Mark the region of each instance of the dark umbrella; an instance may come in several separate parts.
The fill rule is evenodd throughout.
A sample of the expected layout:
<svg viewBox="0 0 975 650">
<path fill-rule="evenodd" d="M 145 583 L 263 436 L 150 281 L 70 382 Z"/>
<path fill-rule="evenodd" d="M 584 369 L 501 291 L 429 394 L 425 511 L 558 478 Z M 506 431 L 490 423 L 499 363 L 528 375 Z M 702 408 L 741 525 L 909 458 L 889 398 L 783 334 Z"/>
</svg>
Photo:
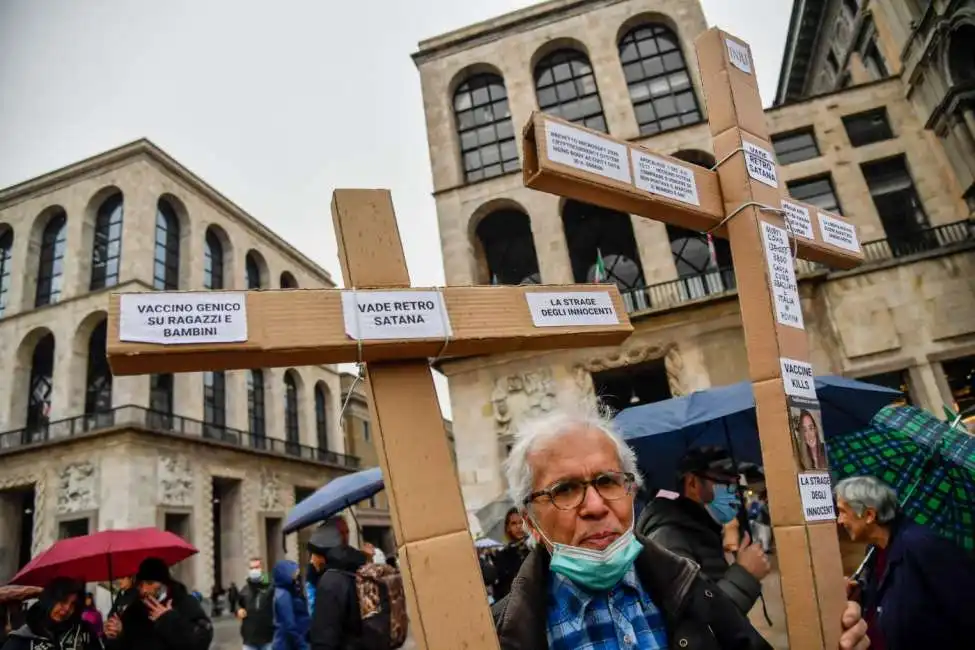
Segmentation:
<svg viewBox="0 0 975 650">
<path fill-rule="evenodd" d="M 154 528 L 142 528 L 126 530 L 109 530 L 56 542 L 48 549 L 33 559 L 10 580 L 10 584 L 38 586 L 43 587 L 56 577 L 67 577 L 83 582 L 111 581 L 115 576 L 135 575 L 142 560 L 155 556 L 171 566 L 197 553 L 197 549 L 175 534 Z"/>
<path fill-rule="evenodd" d="M 886 407 L 877 413 L 868 428 L 832 437 L 827 448 L 834 482 L 853 476 L 872 475 L 887 483 L 898 492 L 901 502 L 901 510 L 908 518 L 931 529 L 970 552 L 975 551 L 975 438 L 918 407 Z"/>
<path fill-rule="evenodd" d="M 377 467 L 342 476 L 331 481 L 298 504 L 290 511 L 283 530 L 285 535 L 325 520 L 338 512 L 374 495 L 384 489 L 384 485 L 381 469 Z"/>
</svg>

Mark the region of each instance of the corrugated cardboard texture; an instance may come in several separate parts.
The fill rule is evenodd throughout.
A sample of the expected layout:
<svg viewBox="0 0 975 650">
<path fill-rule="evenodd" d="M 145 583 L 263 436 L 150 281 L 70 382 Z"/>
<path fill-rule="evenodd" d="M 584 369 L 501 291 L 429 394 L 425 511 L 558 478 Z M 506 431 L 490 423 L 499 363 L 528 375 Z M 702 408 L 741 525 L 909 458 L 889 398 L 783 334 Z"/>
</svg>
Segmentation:
<svg viewBox="0 0 975 650">
<path fill-rule="evenodd" d="M 442 288 L 453 333 L 446 347 L 442 339 L 366 341 L 362 346 L 362 361 L 438 357 L 463 357 L 526 350 L 547 350 L 571 347 L 594 347 L 621 344 L 632 332 L 625 306 L 615 284 L 592 285 L 561 285 L 453 287 Z M 352 362 L 359 360 L 359 346 L 345 332 L 339 289 L 310 290 L 253 291 L 247 293 L 248 342 L 242 343 L 167 345 L 119 342 L 119 307 L 121 294 L 112 294 L 109 305 L 107 354 L 113 373 L 118 375 L 291 366 Z M 620 320 L 618 325 L 575 327 L 535 327 L 524 293 L 547 292 L 608 291 Z"/>
<path fill-rule="evenodd" d="M 398 363 L 367 364 L 367 388 L 370 410 L 387 493 L 394 495 L 393 520 L 395 536 L 399 543 L 408 543 L 467 529 L 467 519 L 430 369 L 423 363 L 406 362 Z"/>
<path fill-rule="evenodd" d="M 409 287 L 410 280 L 393 207 L 391 193 L 383 189 L 342 189 L 334 191 L 331 208 L 334 228 L 339 241 L 339 258 L 343 276 L 350 287 Z"/>
<path fill-rule="evenodd" d="M 404 566 L 404 580 L 408 596 L 414 603 L 412 610 L 421 613 L 410 622 L 419 648 L 430 650 L 497 650 L 499 647 L 470 533 L 466 530 L 451 535 L 400 546 L 400 557 L 406 559 Z"/>
<path fill-rule="evenodd" d="M 824 646 L 814 579 L 808 544 L 806 526 L 785 526 L 773 525 L 773 532 L 776 542 L 776 551 L 780 573 L 790 650 L 834 650 L 838 645 Z M 838 616 L 834 619 L 838 627 L 841 621 Z"/>
<path fill-rule="evenodd" d="M 729 201 L 739 205 L 742 201 L 728 196 L 728 188 L 722 185 L 719 190 L 718 176 L 715 172 L 572 123 L 536 111 L 522 132 L 524 154 L 523 177 L 526 186 L 541 191 L 700 231 L 710 230 L 722 221 Z M 633 183 L 626 183 L 551 160 L 546 149 L 545 126 L 549 122 L 568 124 L 573 128 L 590 133 L 603 140 L 624 146 L 631 151 L 643 151 L 692 171 L 696 181 L 700 206 L 696 206 L 640 189 Z M 798 240 L 799 257 L 828 264 L 841 269 L 853 268 L 863 261 L 862 252 L 855 254 L 822 241 L 817 221 L 813 228 L 817 241 Z M 774 207 L 779 207 L 777 193 L 770 187 L 770 193 L 761 197 Z M 717 132 L 722 133 L 732 125 L 733 111 L 722 119 L 729 126 Z M 727 230 L 723 227 L 713 234 L 727 238 Z M 794 201 L 810 210 L 811 216 L 816 210 L 815 206 Z M 709 99 L 709 119 L 714 120 L 716 116 Z M 723 108 L 730 110 L 726 104 L 716 105 L 719 119 Z M 759 103 L 761 119 L 764 125 L 764 114 Z M 716 158 L 720 160 L 724 157 L 716 150 Z M 728 152 L 741 145 L 735 144 Z"/>
<path fill-rule="evenodd" d="M 810 544 L 814 578 L 817 586 L 817 597 L 824 627 L 825 648 L 830 649 L 838 647 L 841 626 L 839 622 L 847 602 L 845 580 L 836 525 L 833 521 L 807 524 L 807 532 Z"/>
</svg>

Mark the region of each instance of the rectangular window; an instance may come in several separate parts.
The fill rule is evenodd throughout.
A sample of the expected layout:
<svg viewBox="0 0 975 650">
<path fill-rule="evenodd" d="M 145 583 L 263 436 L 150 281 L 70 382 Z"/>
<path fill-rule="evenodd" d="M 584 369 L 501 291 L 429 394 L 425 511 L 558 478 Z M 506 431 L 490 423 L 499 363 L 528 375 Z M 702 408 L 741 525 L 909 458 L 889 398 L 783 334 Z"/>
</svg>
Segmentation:
<svg viewBox="0 0 975 650">
<path fill-rule="evenodd" d="M 824 210 L 840 214 L 842 211 L 836 195 L 830 175 L 828 175 L 791 181 L 787 183 L 790 194 L 794 199 L 812 204 Z"/>
<path fill-rule="evenodd" d="M 891 158 L 862 164 L 861 168 L 887 237 L 888 244 L 894 256 L 905 255 L 937 247 L 937 240 L 930 231 L 928 220 L 915 189 L 903 155 Z"/>
<path fill-rule="evenodd" d="M 942 367 L 952 395 L 954 409 L 963 416 L 963 420 L 970 426 L 975 423 L 975 356 L 970 356 L 942 362 Z"/>
<path fill-rule="evenodd" d="M 83 518 L 60 521 L 58 525 L 58 539 L 61 540 L 88 535 L 90 531 L 89 528 L 89 518 L 85 517 Z"/>
<path fill-rule="evenodd" d="M 171 429 L 173 425 L 174 391 L 174 374 L 152 374 L 150 378 L 149 424 L 151 428 Z"/>
<path fill-rule="evenodd" d="M 811 127 L 782 134 L 772 135 L 771 140 L 779 164 L 786 165 L 820 156 L 814 132 Z"/>
<path fill-rule="evenodd" d="M 862 52 L 863 63 L 870 74 L 872 80 L 878 80 L 888 77 L 888 71 L 882 55 L 877 46 L 875 37 L 871 37 L 867 42 Z"/>
<path fill-rule="evenodd" d="M 904 394 L 902 398 L 891 403 L 898 405 L 912 405 L 913 401 L 910 393 L 909 378 L 909 373 L 907 369 L 894 371 L 856 378 L 860 381 L 899 390 Z"/>
<path fill-rule="evenodd" d="M 370 422 L 364 419 L 362 423 L 363 436 L 365 441 L 369 442 L 371 438 L 370 426 Z"/>
<path fill-rule="evenodd" d="M 852 146 L 857 147 L 893 138 L 894 136 L 890 127 L 885 107 L 881 107 L 873 110 L 842 117 L 844 126 Z"/>
<path fill-rule="evenodd" d="M 204 384 L 204 422 L 206 426 L 203 432 L 211 437 L 219 438 L 223 436 L 226 423 L 225 373 L 221 371 L 208 371 L 203 374 Z"/>
<path fill-rule="evenodd" d="M 249 431 L 252 436 L 252 443 L 255 447 L 263 449 L 266 444 L 264 379 L 262 370 L 255 369 L 248 372 L 248 413 Z"/>
</svg>

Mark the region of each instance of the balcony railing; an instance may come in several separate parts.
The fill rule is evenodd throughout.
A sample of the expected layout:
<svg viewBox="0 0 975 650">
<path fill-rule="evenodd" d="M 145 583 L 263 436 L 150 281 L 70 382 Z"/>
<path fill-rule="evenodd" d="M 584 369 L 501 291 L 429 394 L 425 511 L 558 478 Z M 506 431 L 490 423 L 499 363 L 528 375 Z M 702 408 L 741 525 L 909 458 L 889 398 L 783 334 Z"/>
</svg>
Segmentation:
<svg viewBox="0 0 975 650">
<path fill-rule="evenodd" d="M 357 469 L 361 466 L 359 458 L 277 438 L 259 435 L 225 426 L 219 426 L 188 417 L 151 410 L 137 406 L 122 406 L 111 410 L 93 414 L 86 414 L 28 426 L 18 429 L 0 433 L 0 452 L 24 446 L 40 446 L 83 434 L 111 428 L 126 427 L 136 427 L 194 438 L 202 438 L 240 447 L 341 466 L 350 469 Z"/>
<path fill-rule="evenodd" d="M 736 287 L 733 268 L 722 268 L 699 275 L 687 276 L 674 280 L 624 292 L 623 299 L 629 313 L 649 309 L 659 309 L 673 307 L 700 299 L 722 295 L 733 291 Z M 966 244 L 975 245 L 975 226 L 969 219 L 924 229 L 908 238 L 886 238 L 863 243 L 864 266 Z M 803 274 L 830 270 L 824 265 L 800 259 L 796 263 L 797 273 Z"/>
</svg>

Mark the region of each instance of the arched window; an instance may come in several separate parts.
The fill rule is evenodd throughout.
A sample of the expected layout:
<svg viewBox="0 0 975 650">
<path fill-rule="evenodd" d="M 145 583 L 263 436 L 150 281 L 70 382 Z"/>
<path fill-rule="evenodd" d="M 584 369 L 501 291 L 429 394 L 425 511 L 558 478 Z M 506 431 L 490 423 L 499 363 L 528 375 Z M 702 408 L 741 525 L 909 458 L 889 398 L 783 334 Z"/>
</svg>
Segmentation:
<svg viewBox="0 0 975 650">
<path fill-rule="evenodd" d="M 520 166 L 505 86 L 502 78 L 496 74 L 484 73 L 471 76 L 457 88 L 454 97 L 454 111 L 466 181 L 470 182 L 498 176 L 504 173 L 518 170 Z"/>
<path fill-rule="evenodd" d="M 180 242 L 180 226 L 177 214 L 171 203 L 161 198 L 157 204 L 155 236 L 154 271 L 154 288 L 162 290 L 176 290 L 179 284 Z"/>
<path fill-rule="evenodd" d="M 222 438 L 225 432 L 226 420 L 226 388 L 225 371 L 205 371 L 203 375 L 204 397 L 204 434 L 216 438 Z"/>
<path fill-rule="evenodd" d="M 563 225 L 575 282 L 615 283 L 623 295 L 629 310 L 647 308 L 645 294 L 642 290 L 645 284 L 632 227 L 629 215 L 604 208 L 571 200 L 566 202 L 562 212 Z"/>
<path fill-rule="evenodd" d="M 315 387 L 315 410 L 316 428 L 318 447 L 319 451 L 328 451 L 327 422 L 327 405 L 326 392 L 322 384 L 318 383 Z"/>
<path fill-rule="evenodd" d="M 93 244 L 90 290 L 97 290 L 118 284 L 121 247 L 121 241 L 123 217 L 123 196 L 121 192 L 116 192 L 104 200 L 100 205 L 96 213 Z"/>
<path fill-rule="evenodd" d="M 212 290 L 224 289 L 224 255 L 223 246 L 217 234 L 212 228 L 208 228 L 205 235 L 204 276 L 204 288 Z"/>
<path fill-rule="evenodd" d="M 285 271 L 280 274 L 280 287 L 283 289 L 293 289 L 298 288 L 298 284 L 296 278 L 289 272 Z"/>
<path fill-rule="evenodd" d="M 265 404 L 265 392 L 263 371 L 259 369 L 251 369 L 247 376 L 248 414 L 249 431 L 252 437 L 252 446 L 263 449 L 266 445 Z"/>
<path fill-rule="evenodd" d="M 9 293 L 12 276 L 12 263 L 14 236 L 13 229 L 7 226 L 0 234 L 0 318 L 4 315 Z"/>
<path fill-rule="evenodd" d="M 50 218 L 42 233 L 37 282 L 35 306 L 42 306 L 58 302 L 61 292 L 63 280 L 63 266 L 66 249 L 66 214 L 61 211 Z"/>
<path fill-rule="evenodd" d="M 31 435 L 37 432 L 45 433 L 50 419 L 55 351 L 55 339 L 52 333 L 48 333 L 38 342 L 33 351 L 29 384 L 28 407 L 26 422 L 25 443 L 36 439 Z"/>
<path fill-rule="evenodd" d="M 509 209 L 494 211 L 482 219 L 476 227 L 476 234 L 484 250 L 491 284 L 519 285 L 540 283 L 540 275 L 529 217 L 520 211 Z"/>
<path fill-rule="evenodd" d="M 300 454 L 300 435 L 298 401 L 298 389 L 296 380 L 293 371 L 288 370 L 284 375 L 285 393 L 285 421 L 286 449 L 287 453 L 296 454 Z"/>
<path fill-rule="evenodd" d="M 89 337 L 86 383 L 85 415 L 98 417 L 98 426 L 107 426 L 110 422 L 102 422 L 102 416 L 111 414 L 112 408 L 112 376 L 106 355 L 106 343 L 107 321 L 103 319 L 94 329 Z"/>
<path fill-rule="evenodd" d="M 254 251 L 249 251 L 245 258 L 245 263 L 246 285 L 248 290 L 261 289 L 261 265 Z"/>
<path fill-rule="evenodd" d="M 150 378 L 150 396 L 149 405 L 150 411 L 149 418 L 150 426 L 154 428 L 171 429 L 173 422 L 172 416 L 174 409 L 174 374 L 152 374 Z"/>
<path fill-rule="evenodd" d="M 573 49 L 560 49 L 546 56 L 536 65 L 535 72 L 536 92 L 540 110 L 600 131 L 607 131 L 606 124 L 596 82 L 589 59 L 584 53 Z"/>
<path fill-rule="evenodd" d="M 701 115 L 685 61 L 677 37 L 672 30 L 660 24 L 646 24 L 628 31 L 619 42 L 620 58 L 641 134 L 648 135 L 700 122 Z"/>
</svg>

